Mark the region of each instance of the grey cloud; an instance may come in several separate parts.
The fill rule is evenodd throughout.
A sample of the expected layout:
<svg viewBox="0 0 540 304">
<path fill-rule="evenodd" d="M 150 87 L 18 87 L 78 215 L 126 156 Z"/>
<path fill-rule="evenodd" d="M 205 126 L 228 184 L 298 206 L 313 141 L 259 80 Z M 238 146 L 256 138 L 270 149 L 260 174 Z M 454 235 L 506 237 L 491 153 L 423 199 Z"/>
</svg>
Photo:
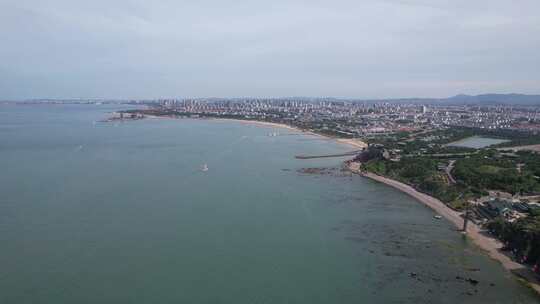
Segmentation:
<svg viewBox="0 0 540 304">
<path fill-rule="evenodd" d="M 143 98 L 171 96 L 289 96 L 293 95 L 359 97 L 444 96 L 461 93 L 508 92 L 538 93 L 540 82 L 540 18 L 540 1 L 522 0 L 519 5 L 505 0 L 431 0 L 302 1 L 298 0 L 251 1 L 148 1 L 0 0 L 0 99 L 43 97 L 98 97 Z"/>
</svg>

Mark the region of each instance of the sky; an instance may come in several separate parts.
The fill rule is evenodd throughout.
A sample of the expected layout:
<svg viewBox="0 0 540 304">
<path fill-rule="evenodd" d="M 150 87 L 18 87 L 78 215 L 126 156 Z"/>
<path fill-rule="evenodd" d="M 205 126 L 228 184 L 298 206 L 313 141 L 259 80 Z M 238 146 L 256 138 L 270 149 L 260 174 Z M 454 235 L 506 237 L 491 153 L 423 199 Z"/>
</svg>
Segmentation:
<svg viewBox="0 0 540 304">
<path fill-rule="evenodd" d="M 330 1 L 312 0 L 233 1 L 203 0 L 190 1 L 106 0 L 0 0 L 0 99 L 55 98 L 126 98 L 323 96 L 359 98 L 444 97 L 460 94 L 502 93 L 513 92 L 531 94 L 540 94 L 540 0 L 334 0 Z"/>
</svg>

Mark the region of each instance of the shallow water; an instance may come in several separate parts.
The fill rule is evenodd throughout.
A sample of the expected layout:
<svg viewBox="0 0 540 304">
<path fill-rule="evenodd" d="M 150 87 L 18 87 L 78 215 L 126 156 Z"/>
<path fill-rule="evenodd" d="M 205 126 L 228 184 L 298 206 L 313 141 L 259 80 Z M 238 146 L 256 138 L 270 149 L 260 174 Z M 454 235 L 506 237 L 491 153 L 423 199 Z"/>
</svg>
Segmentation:
<svg viewBox="0 0 540 304">
<path fill-rule="evenodd" d="M 404 194 L 370 180 L 340 172 L 340 159 L 296 160 L 293 155 L 343 152 L 355 149 L 282 129 L 277 137 L 266 136 L 274 129 L 231 122 L 181 119 L 152 119 L 120 123 L 95 123 L 117 107 L 110 106 L 0 106 L 0 242 L 0 303 L 457 303 L 536 303 L 537 298 L 492 260 L 488 259 L 458 234 L 447 221 L 433 219 L 433 212 Z M 302 174 L 296 171 L 305 167 L 329 168 L 325 174 Z M 473 278 L 481 282 L 475 286 L 456 277 Z M 208 163 L 209 172 L 199 171 L 203 163 Z"/>
</svg>

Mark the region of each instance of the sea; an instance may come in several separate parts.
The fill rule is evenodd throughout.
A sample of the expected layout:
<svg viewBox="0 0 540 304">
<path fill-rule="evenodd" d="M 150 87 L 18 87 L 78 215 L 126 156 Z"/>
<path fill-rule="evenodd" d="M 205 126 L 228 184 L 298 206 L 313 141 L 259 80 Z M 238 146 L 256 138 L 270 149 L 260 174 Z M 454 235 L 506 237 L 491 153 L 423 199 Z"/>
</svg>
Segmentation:
<svg viewBox="0 0 540 304">
<path fill-rule="evenodd" d="M 115 111 L 133 107 L 124 105 L 1 104 L 0 110 L 0 303 L 301 303 L 539 303 L 536 295 L 497 263 L 489 258 L 444 219 L 436 220 L 434 212 L 405 194 L 387 186 L 342 170 L 343 158 L 295 159 L 295 154 L 320 155 L 348 152 L 356 149 L 330 140 L 289 130 L 223 120 L 153 118 L 120 122 L 101 122 Z"/>
</svg>

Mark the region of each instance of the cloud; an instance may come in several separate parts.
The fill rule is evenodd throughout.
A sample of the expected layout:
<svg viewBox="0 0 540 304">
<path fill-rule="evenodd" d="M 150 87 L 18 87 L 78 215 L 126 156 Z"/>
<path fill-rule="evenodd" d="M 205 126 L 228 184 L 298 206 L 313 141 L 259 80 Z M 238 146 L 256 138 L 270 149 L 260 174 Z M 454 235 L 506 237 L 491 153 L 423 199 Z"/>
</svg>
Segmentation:
<svg viewBox="0 0 540 304">
<path fill-rule="evenodd" d="M 189 1 L 143 1 L 5 0 L 0 3 L 0 79 L 0 99 L 39 97 L 95 97 L 144 98 L 172 96 L 288 96 L 292 95 L 366 97 L 443 96 L 459 93 L 477 93 L 513 90 L 528 93 L 536 92 L 540 78 L 540 21 L 536 13 L 540 8 L 540 1 L 523 0 L 518 6 L 508 1 L 422 0 L 307 1 L 299 0 L 243 1 L 226 2 L 213 0 Z"/>
</svg>

